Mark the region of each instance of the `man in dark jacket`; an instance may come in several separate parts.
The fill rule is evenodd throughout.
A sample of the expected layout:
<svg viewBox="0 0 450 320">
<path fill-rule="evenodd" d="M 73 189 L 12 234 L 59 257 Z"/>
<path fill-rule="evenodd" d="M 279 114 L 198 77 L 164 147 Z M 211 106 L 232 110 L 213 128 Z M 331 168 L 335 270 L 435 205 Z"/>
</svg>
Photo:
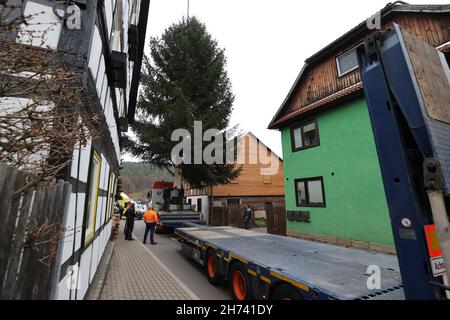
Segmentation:
<svg viewBox="0 0 450 320">
<path fill-rule="evenodd" d="M 252 214 L 252 210 L 250 206 L 247 204 L 243 209 L 243 218 L 244 228 L 246 229 L 250 229 L 251 227 Z"/>
<path fill-rule="evenodd" d="M 125 240 L 134 240 L 132 236 L 132 234 L 134 227 L 135 212 L 134 205 L 133 203 L 129 202 L 127 206 L 126 215 L 126 221 Z"/>
</svg>

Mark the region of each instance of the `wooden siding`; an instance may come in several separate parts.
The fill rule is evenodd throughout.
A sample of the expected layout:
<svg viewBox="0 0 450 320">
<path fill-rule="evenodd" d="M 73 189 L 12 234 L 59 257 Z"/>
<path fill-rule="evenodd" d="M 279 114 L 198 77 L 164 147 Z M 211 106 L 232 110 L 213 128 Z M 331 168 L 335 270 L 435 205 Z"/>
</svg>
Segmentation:
<svg viewBox="0 0 450 320">
<path fill-rule="evenodd" d="M 450 105 L 450 86 L 445 71 L 442 67 L 441 61 L 437 51 L 432 47 L 421 41 L 416 36 L 403 32 L 406 46 L 417 81 L 419 85 L 425 107 L 430 118 L 449 124 L 450 124 L 450 108 L 447 107 Z"/>
<path fill-rule="evenodd" d="M 362 42 L 372 33 L 368 30 L 367 32 L 349 42 L 343 43 L 339 50 L 336 50 L 333 55 L 327 57 L 320 63 L 315 63 L 308 67 L 284 110 L 279 114 L 278 118 L 304 107 L 360 82 L 360 78 L 359 69 L 339 78 L 336 63 L 336 57 L 347 50 Z M 450 14 L 428 14 L 405 13 L 401 14 L 392 14 L 381 28 L 386 29 L 391 26 L 393 22 L 399 24 L 404 30 L 417 35 L 418 37 L 436 47 L 450 41 Z"/>
<path fill-rule="evenodd" d="M 209 188 L 194 189 L 189 187 L 189 185 L 185 182 L 183 183 L 183 187 L 185 190 L 185 197 L 197 196 L 208 195 L 210 194 Z"/>
<path fill-rule="evenodd" d="M 249 160 L 253 156 L 257 157 L 256 150 L 250 151 L 250 141 L 257 142 L 253 135 L 248 135 L 243 138 L 246 139 L 245 148 L 246 161 L 242 168 L 241 174 L 236 182 L 225 185 L 214 186 L 212 192 L 212 196 L 259 196 L 284 195 L 284 189 L 283 162 L 275 155 L 270 151 L 268 151 L 273 160 L 279 162 L 279 169 L 277 174 L 275 175 L 264 178 L 261 174 L 261 168 L 267 167 L 259 163 L 257 164 L 250 164 Z M 270 180 L 270 183 L 264 183 L 264 179 Z"/>
<path fill-rule="evenodd" d="M 269 149 L 267 154 L 271 157 L 272 161 L 278 161 L 278 171 L 275 175 L 267 176 L 261 175 L 261 168 L 267 168 L 268 166 L 260 163 L 256 164 L 250 164 L 249 161 L 253 156 L 258 159 L 257 150 L 250 152 L 250 145 L 249 141 L 251 141 L 257 145 L 256 142 L 265 147 L 264 145 L 251 134 L 248 134 L 242 138 L 245 139 L 245 163 L 242 168 L 241 174 L 236 181 L 229 184 L 216 186 L 205 189 L 191 189 L 187 188 L 185 194 L 187 196 L 207 195 L 217 197 L 231 197 L 258 196 L 284 196 L 284 186 L 283 163 L 281 159 L 271 151 Z"/>
</svg>

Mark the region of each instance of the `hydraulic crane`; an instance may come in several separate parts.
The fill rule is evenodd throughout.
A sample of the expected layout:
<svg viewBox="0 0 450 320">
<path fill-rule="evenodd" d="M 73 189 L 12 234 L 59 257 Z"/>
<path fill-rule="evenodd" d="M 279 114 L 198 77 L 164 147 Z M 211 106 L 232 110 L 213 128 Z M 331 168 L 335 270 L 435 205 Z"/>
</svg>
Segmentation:
<svg viewBox="0 0 450 320">
<path fill-rule="evenodd" d="M 373 34 L 370 39 L 358 47 L 358 56 L 364 91 L 368 106 L 379 159 L 403 284 L 406 299 L 433 299 L 450 298 L 448 271 L 450 267 L 450 236 L 448 215 L 450 204 L 450 74 L 446 57 L 433 47 L 395 25 L 390 29 Z"/>
</svg>

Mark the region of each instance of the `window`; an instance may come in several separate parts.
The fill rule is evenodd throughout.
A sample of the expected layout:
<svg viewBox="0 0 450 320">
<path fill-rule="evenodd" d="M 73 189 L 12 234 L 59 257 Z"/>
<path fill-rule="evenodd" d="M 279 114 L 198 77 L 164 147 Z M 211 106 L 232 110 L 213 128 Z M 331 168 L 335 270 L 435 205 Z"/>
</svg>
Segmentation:
<svg viewBox="0 0 450 320">
<path fill-rule="evenodd" d="M 110 172 L 108 188 L 107 209 L 107 211 L 105 215 L 105 219 L 104 223 L 106 223 L 110 218 L 111 220 L 112 216 L 114 209 L 114 197 L 116 189 L 116 184 L 115 177 L 114 173 Z"/>
<path fill-rule="evenodd" d="M 133 1 L 131 13 L 131 24 L 136 25 L 138 24 L 139 16 L 139 5 L 140 1 L 136 1 L 138 0 L 134 1 Z"/>
<path fill-rule="evenodd" d="M 318 177 L 319 178 L 297 179 L 295 180 L 295 184 L 296 200 L 297 207 L 325 207 L 325 197 L 322 177 Z"/>
<path fill-rule="evenodd" d="M 199 198 L 197 200 L 197 212 L 202 212 L 202 200 L 203 199 Z"/>
<path fill-rule="evenodd" d="M 123 43 L 122 34 L 123 33 L 122 26 L 123 25 L 122 18 L 122 1 L 118 0 L 116 3 L 114 14 L 113 26 L 111 38 L 111 49 L 114 51 L 122 52 L 123 47 Z"/>
<path fill-rule="evenodd" d="M 313 147 L 320 145 L 318 130 L 317 121 L 310 121 L 299 126 L 291 128 L 291 136 L 292 148 L 293 152 Z"/>
<path fill-rule="evenodd" d="M 356 47 L 353 48 L 340 55 L 336 58 L 337 67 L 339 76 L 342 76 L 351 72 L 355 70 L 359 67 L 356 50 Z"/>
<path fill-rule="evenodd" d="M 85 245 L 88 245 L 91 240 L 93 239 L 95 231 L 95 224 L 96 220 L 98 199 L 100 178 L 101 166 L 101 162 L 102 160 L 99 154 L 94 150 L 91 162 L 90 169 L 90 176 L 89 191 L 87 207 L 87 213 L 85 225 Z"/>
</svg>

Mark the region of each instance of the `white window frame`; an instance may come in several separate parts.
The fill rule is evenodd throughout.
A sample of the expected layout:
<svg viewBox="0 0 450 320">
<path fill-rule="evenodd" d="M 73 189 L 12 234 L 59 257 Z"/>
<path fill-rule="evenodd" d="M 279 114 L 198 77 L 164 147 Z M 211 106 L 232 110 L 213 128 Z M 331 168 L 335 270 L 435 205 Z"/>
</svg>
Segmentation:
<svg viewBox="0 0 450 320">
<path fill-rule="evenodd" d="M 87 217 L 84 231 L 85 233 L 85 239 L 84 244 L 86 248 L 90 244 L 94 237 L 95 232 L 99 200 L 100 180 L 101 176 L 102 164 L 102 158 L 100 154 L 95 150 L 93 150 L 90 166 L 90 176 L 89 189 L 87 208 Z"/>
<path fill-rule="evenodd" d="M 130 23 L 134 25 L 136 25 L 138 24 L 139 16 L 139 6 L 140 2 L 136 0 L 132 2 L 131 9 L 131 16 Z"/>
<path fill-rule="evenodd" d="M 123 10 L 122 0 L 117 0 L 116 3 L 113 13 L 113 18 L 112 31 L 111 38 L 112 36 L 111 50 L 119 52 L 122 52 L 123 48 L 122 47 L 122 40 L 123 34 L 122 36 Z"/>
<path fill-rule="evenodd" d="M 354 67 L 350 69 L 343 73 L 341 71 L 339 62 L 339 58 L 340 58 L 345 55 L 354 50 L 356 51 L 356 49 L 359 45 L 359 44 L 355 46 L 338 55 L 335 59 L 338 73 L 338 77 L 341 77 L 346 75 L 360 68 L 358 64 Z"/>
</svg>

